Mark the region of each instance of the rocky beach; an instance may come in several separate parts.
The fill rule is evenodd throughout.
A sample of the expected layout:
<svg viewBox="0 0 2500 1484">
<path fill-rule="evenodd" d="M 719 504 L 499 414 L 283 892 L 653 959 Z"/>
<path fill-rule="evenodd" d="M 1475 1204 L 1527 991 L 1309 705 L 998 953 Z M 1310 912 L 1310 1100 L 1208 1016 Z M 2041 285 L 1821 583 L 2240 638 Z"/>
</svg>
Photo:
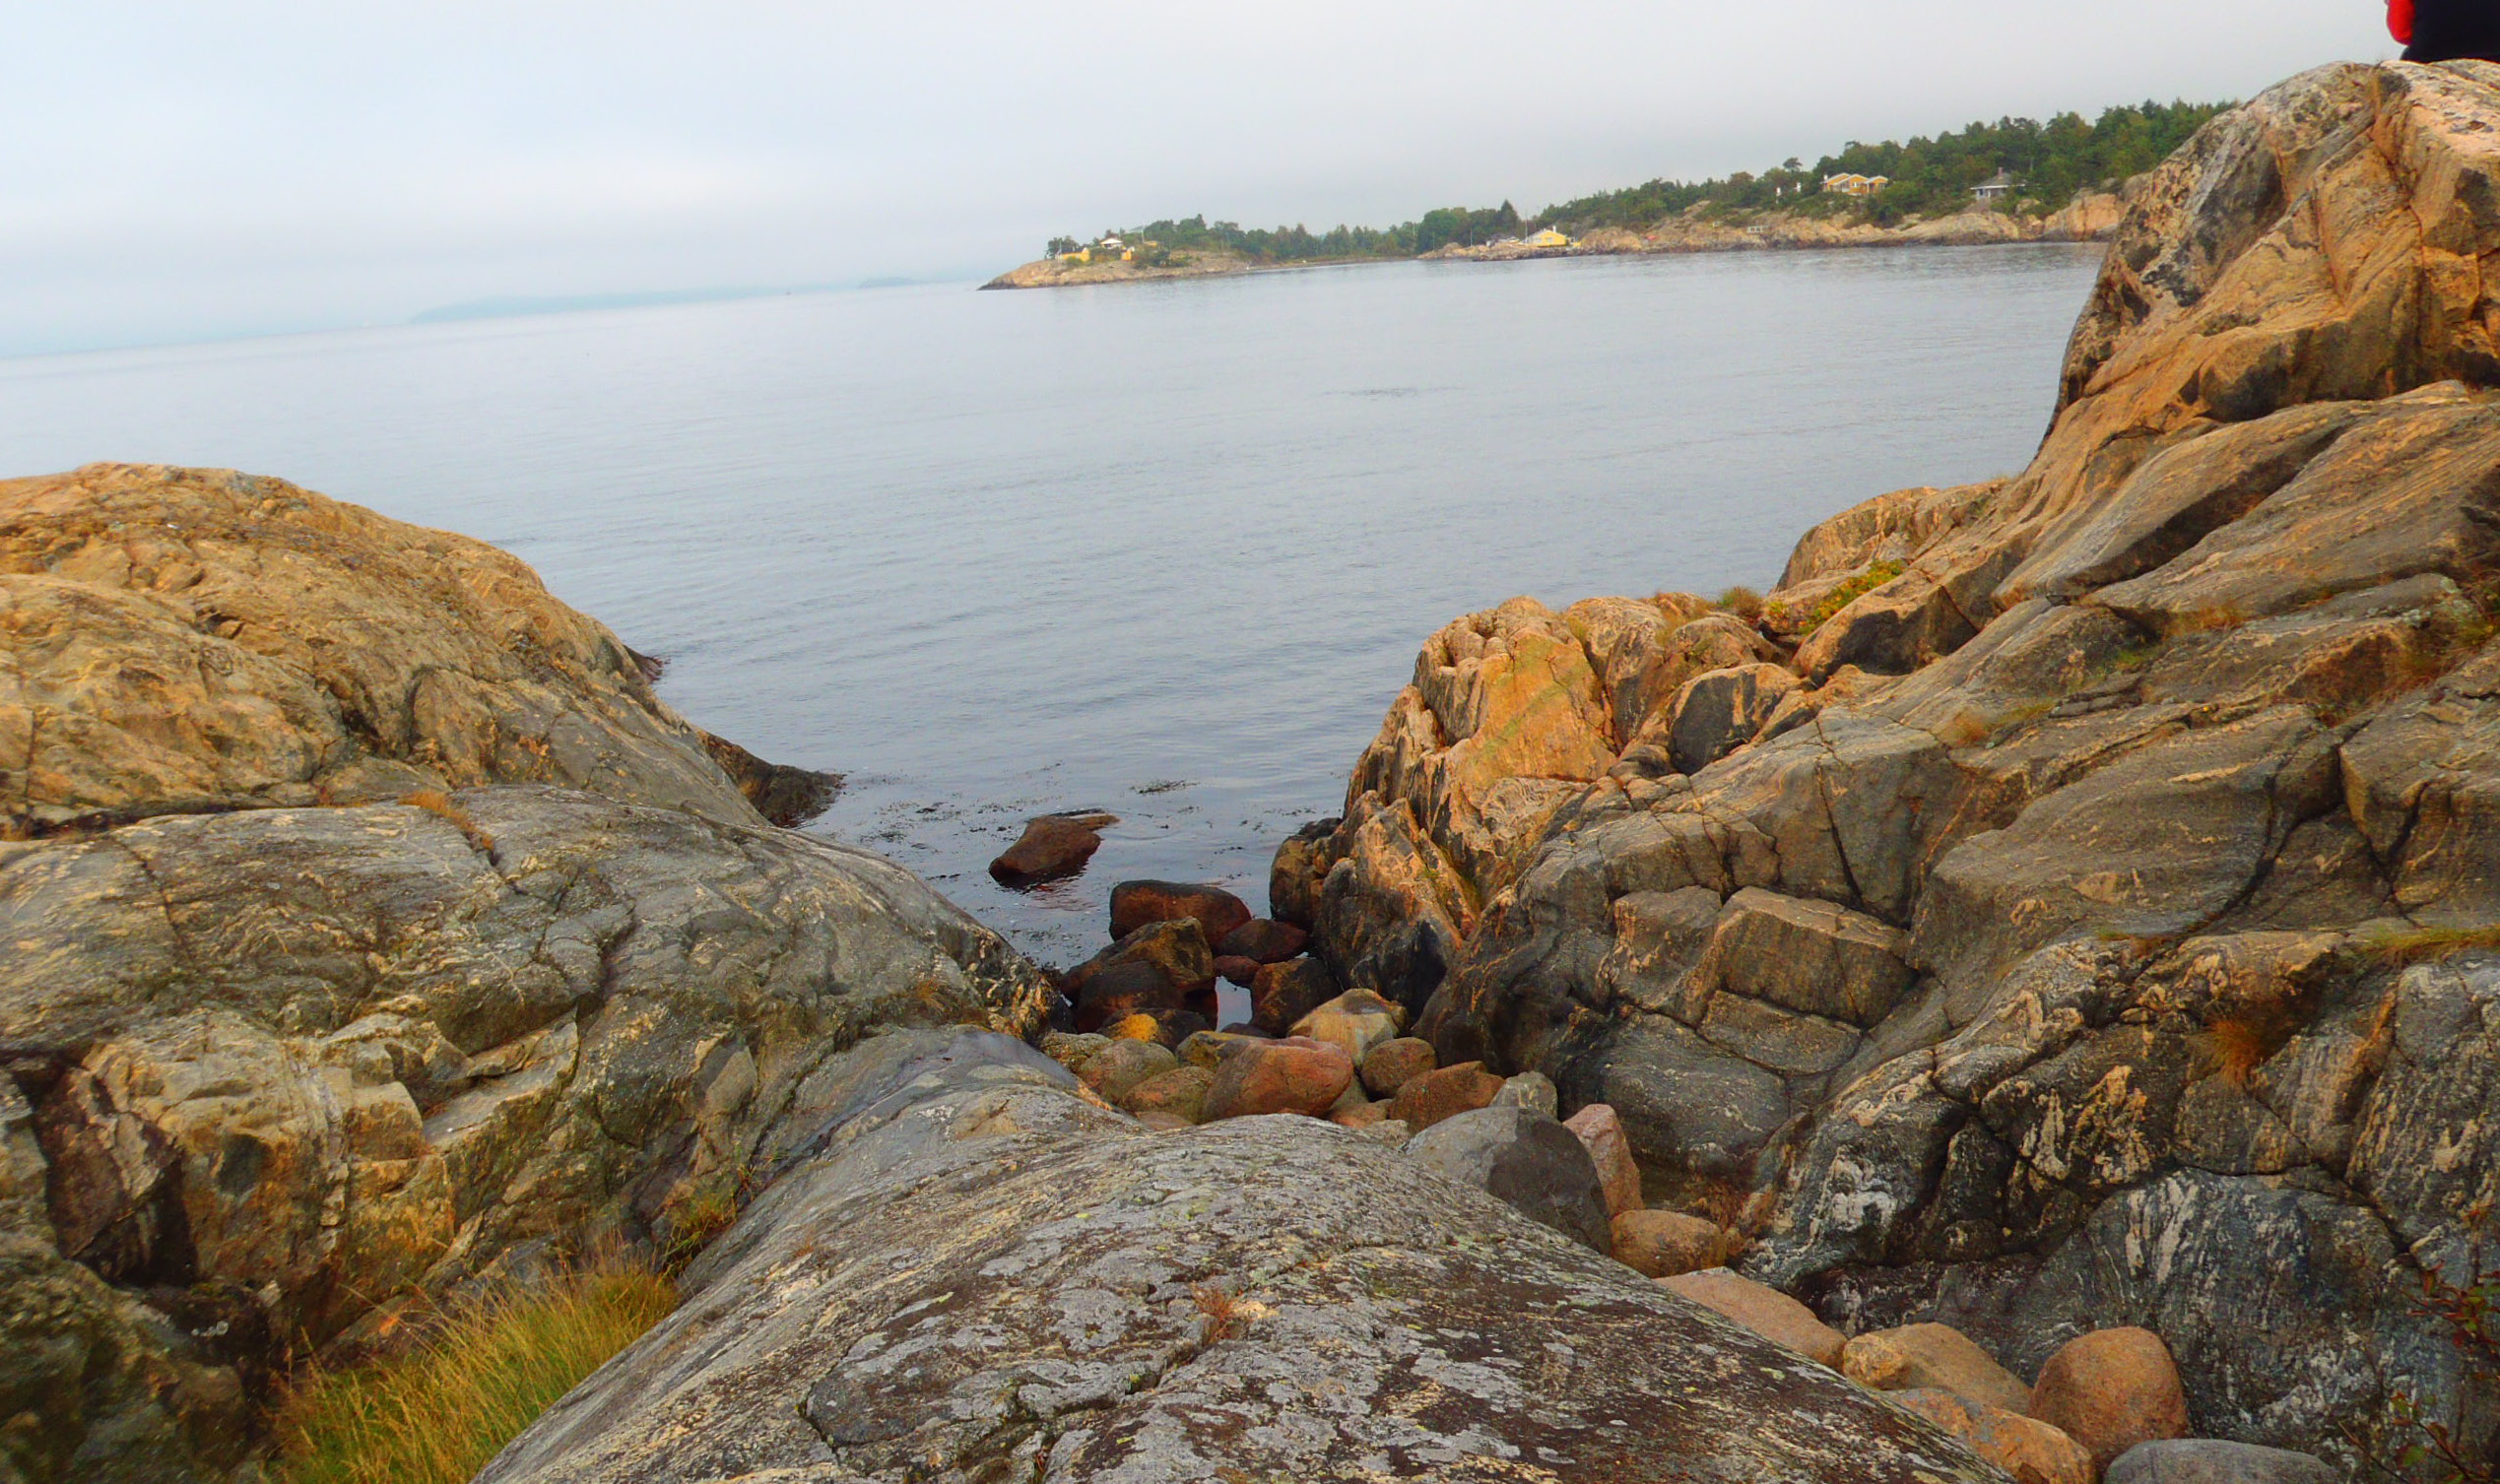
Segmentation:
<svg viewBox="0 0 2500 1484">
<path fill-rule="evenodd" d="M 1265 907 L 1200 881 L 1120 881 L 1092 958 L 1043 967 L 891 861 L 798 829 L 842 780 L 761 760 L 660 700 L 657 666 L 501 550 L 252 474 L 120 464 L 0 484 L 0 1481 L 277 1480 L 269 1419 L 297 1378 L 424 1343 L 431 1315 L 601 1260 L 666 1271 L 678 1306 L 528 1427 L 478 1476 L 494 1484 L 1326 1480 L 2246 1484 L 2489 1479 L 2500 1466 L 2500 1278 L 2487 1228 L 2500 1177 L 2500 65 L 2326 67 L 2216 119 L 2163 166 L 2054 227 L 2110 241 L 2036 458 L 2005 481 L 1880 494 L 1811 528 L 1767 592 L 1507 602 L 1431 633 L 1332 816 L 1278 843 Z M 1086 871 L 1110 815 L 1041 816 L 992 870 L 1020 889 Z M 1738 248 L 1692 229 L 1597 251 Z"/>
</svg>

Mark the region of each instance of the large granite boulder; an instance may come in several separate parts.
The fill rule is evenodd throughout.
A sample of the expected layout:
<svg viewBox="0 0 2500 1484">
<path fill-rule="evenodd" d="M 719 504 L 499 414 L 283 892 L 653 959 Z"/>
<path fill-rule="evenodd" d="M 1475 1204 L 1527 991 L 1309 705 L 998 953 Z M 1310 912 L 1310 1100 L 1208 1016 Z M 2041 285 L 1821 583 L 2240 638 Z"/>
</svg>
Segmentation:
<svg viewBox="0 0 2500 1484">
<path fill-rule="evenodd" d="M 2500 65 L 2326 67 L 2221 117 L 2138 185 L 2070 349 L 2053 423 L 2032 465 L 2007 483 L 1879 496 L 1806 535 L 1757 625 L 1779 649 L 1682 677 L 1682 706 L 1601 728 L 1620 750 L 1585 783 L 1542 762 L 1513 780 L 1472 773 L 1470 798 L 1527 788 L 1537 803 L 1482 848 L 1435 832 L 1429 752 L 1393 726 L 1365 756 L 1334 833 L 1298 841 L 1297 871 L 1326 860 L 1325 896 L 1367 910 L 1318 916 L 1312 951 L 1409 1005 L 1441 1061 L 1550 1075 L 1567 1111 L 1602 1101 L 1619 1114 L 1655 1204 L 1744 1220 L 1744 1271 L 1804 1296 L 1844 1328 L 1950 1323 L 2026 1374 L 2077 1333 L 2139 1324 L 2178 1355 L 2197 1432 L 2355 1461 L 2354 1442 L 2393 1455 L 2408 1404 L 2483 1457 L 2500 1447 L 2500 1392 L 2412 1296 L 2474 1273 L 2474 1212 L 2500 1189 L 2490 1123 L 2493 959 L 2467 954 L 2407 968 L 2500 920 L 2500 307 L 2478 267 L 2500 244 Z M 1507 695 L 1513 715 L 1595 711 L 1577 675 L 1555 671 L 1549 695 Z M 1638 672 L 1621 624 L 1592 674 Z"/>
<path fill-rule="evenodd" d="M 0 823 L 23 836 L 175 812 L 393 800 L 415 791 L 522 781 L 565 785 L 627 803 L 686 807 L 732 824 L 761 821 L 750 793 L 791 819 L 811 803 L 803 781 L 699 733 L 652 694 L 655 669 L 602 625 L 554 599 L 525 563 L 480 541 L 400 523 L 272 479 L 212 470 L 107 464 L 0 484 L 0 798 L 10 802 Z"/>
<path fill-rule="evenodd" d="M 645 665 L 595 622 L 555 602 L 521 563 L 477 542 L 399 525 L 268 479 L 100 465 L 0 488 L 0 1415 L 11 1418 L 0 1472 L 17 1481 L 219 1481 L 244 1462 L 282 1361 L 388 1332 L 403 1310 L 601 1249 L 665 1253 L 823 1137 L 828 1060 L 875 1029 L 962 1022 L 1037 1031 L 1055 995 L 1038 971 L 917 879 L 882 858 L 770 826 L 746 791 L 786 814 L 794 781 L 685 724 L 652 696 Z"/>
<path fill-rule="evenodd" d="M 1979 1484 L 1997 1476 L 1934 1429 L 1471 1189 L 1445 1180 L 1359 1136 L 1306 1118 L 1248 1119 L 1156 1136 L 1072 1097 L 1064 1072 L 998 1036 L 906 1032 L 880 1037 L 840 1060 L 849 1091 L 825 1146 L 765 1194 L 686 1274 L 684 1306 L 560 1402 L 486 1469 L 481 1484 L 684 1484 L 724 1479 L 1159 1481 L 1344 1478 L 1798 1481 Z"/>
</svg>

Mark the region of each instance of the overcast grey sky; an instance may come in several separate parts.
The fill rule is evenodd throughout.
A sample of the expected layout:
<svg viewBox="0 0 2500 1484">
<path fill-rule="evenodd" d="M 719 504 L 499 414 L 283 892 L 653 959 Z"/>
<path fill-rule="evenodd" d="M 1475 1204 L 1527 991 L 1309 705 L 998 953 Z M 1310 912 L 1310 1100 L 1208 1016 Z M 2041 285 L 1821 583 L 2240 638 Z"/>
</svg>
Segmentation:
<svg viewBox="0 0 2500 1484">
<path fill-rule="evenodd" d="M 1827 0 L 1521 4 L 1516 0 L 1269 0 L 1231 7 L 1176 0 L 853 3 L 424 0 L 387 7 L 348 1 L 6 0 L 7 78 L 0 90 L 0 354 L 401 319 L 430 306 L 489 295 L 596 293 L 995 272 L 1036 255 L 1047 235 L 1197 211 L 1252 223 L 1394 223 L 1437 205 L 1514 201 L 1523 209 L 1658 175 L 1702 176 L 2010 113 L 2038 116 L 2144 98 L 2244 97 L 2309 64 L 2392 55 L 2378 0 Z"/>
</svg>

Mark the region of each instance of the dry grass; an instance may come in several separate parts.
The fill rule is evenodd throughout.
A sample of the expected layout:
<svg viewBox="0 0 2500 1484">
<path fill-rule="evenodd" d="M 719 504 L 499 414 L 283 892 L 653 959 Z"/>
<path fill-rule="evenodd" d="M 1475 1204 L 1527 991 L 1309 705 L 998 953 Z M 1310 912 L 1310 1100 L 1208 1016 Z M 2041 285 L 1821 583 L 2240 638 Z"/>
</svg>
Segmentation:
<svg viewBox="0 0 2500 1484">
<path fill-rule="evenodd" d="M 2500 924 L 2467 928 L 2428 928 L 2367 936 L 2358 942 L 2362 951 L 2387 964 L 2401 966 L 2436 961 L 2469 950 L 2500 948 Z"/>
<path fill-rule="evenodd" d="M 2280 1038 L 2269 1015 L 2224 1015 L 2209 1022 L 2195 1040 L 2200 1059 L 2207 1068 L 2234 1089 L 2245 1090 L 2255 1071 L 2280 1048 Z"/>
<path fill-rule="evenodd" d="M 673 1284 L 647 1268 L 604 1267 L 566 1275 L 542 1288 L 509 1293 L 448 1311 L 424 1344 L 409 1353 L 336 1371 L 315 1371 L 287 1392 L 273 1420 L 280 1484 L 464 1484 L 500 1449 L 588 1374 L 666 1316 L 677 1302 Z"/>
<path fill-rule="evenodd" d="M 673 1273 L 683 1271 L 684 1267 L 735 1223 L 741 1211 L 740 1197 L 734 1190 L 716 1189 L 696 1194 L 667 1208 L 671 1235 L 663 1261 L 664 1268 Z"/>
<path fill-rule="evenodd" d="M 1717 598 L 1715 606 L 1749 622 L 1757 621 L 1762 614 L 1764 601 L 1761 594 L 1752 588 L 1742 586 L 1733 586 L 1723 591 Z"/>
<path fill-rule="evenodd" d="M 1248 1328 L 1248 1319 L 1235 1295 L 1218 1283 L 1197 1285 L 1192 1293 L 1195 1305 L 1208 1322 L 1204 1340 L 1210 1344 L 1241 1336 Z"/>
<path fill-rule="evenodd" d="M 472 816 L 447 795 L 437 790 L 420 790 L 402 798 L 399 803 L 431 812 L 458 828 L 473 848 L 482 853 L 491 853 L 494 847 L 494 840 L 483 830 Z"/>
</svg>

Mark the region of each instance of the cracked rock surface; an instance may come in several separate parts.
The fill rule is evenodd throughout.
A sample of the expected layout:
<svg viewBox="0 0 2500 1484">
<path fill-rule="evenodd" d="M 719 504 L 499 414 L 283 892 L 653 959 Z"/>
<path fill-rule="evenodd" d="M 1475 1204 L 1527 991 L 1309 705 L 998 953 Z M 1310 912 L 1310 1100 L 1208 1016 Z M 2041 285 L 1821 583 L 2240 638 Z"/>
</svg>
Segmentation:
<svg viewBox="0 0 2500 1484">
<path fill-rule="evenodd" d="M 2033 464 L 2009 482 L 1882 495 L 1809 532 L 1753 623 L 1683 597 L 1589 600 L 1557 614 L 1522 599 L 1436 634 L 1353 775 L 1344 818 L 1280 852 L 1276 900 L 1306 905 L 1315 951 L 1347 982 L 1401 1000 L 1443 1060 L 1550 1074 L 1564 1102 L 1616 1108 L 1659 1206 L 1747 1214 L 1745 1271 L 1808 1298 L 1846 1328 L 1950 1322 L 2025 1374 L 2073 1333 L 2108 1324 L 2157 1328 L 2180 1359 L 2200 1434 L 2336 1454 L 2351 1424 L 2382 1448 L 2400 1395 L 2489 1452 L 2500 1404 L 2412 1299 L 2426 1273 L 2470 1275 L 2473 1212 L 2500 1194 L 2488 1137 L 2494 955 L 2416 963 L 2389 943 L 2500 922 L 2500 313 L 2485 272 L 2500 242 L 2500 66 L 2335 66 L 2300 76 L 2217 120 L 2138 186 L 2070 347 L 2056 418 Z"/>
<path fill-rule="evenodd" d="M 697 1216 L 809 1154 L 827 1133 L 828 1059 L 879 1027 L 969 1022 L 1029 1031 L 1052 997 L 1038 971 L 913 875 L 871 854 L 768 826 L 709 740 L 653 698 L 642 665 L 599 624 L 552 600 L 526 566 L 482 543 L 401 525 L 273 481 L 220 472 L 100 466 L 0 488 L 0 1479 L 97 1484 L 223 1480 L 250 1462 L 253 1417 L 285 1356 L 385 1332 L 403 1309 L 600 1249 L 664 1252 Z M 792 780 L 732 748 L 727 758 L 779 808 Z"/>
<path fill-rule="evenodd" d="M 1977 1484 L 2002 1478 L 1925 1423 L 1471 1190 L 1314 1119 L 1260 1117 L 1157 1135 L 1077 1099 L 1069 1074 L 1006 1038 L 959 1030 L 885 1034 L 845 1057 L 848 1116 L 822 1153 L 786 1176 L 690 1269 L 683 1307 L 563 1400 L 485 1470 L 480 1484 L 687 1484 L 801 1480 L 850 1484 L 1024 1479 L 1108 1484 L 1224 1480 L 1678 1481 Z"/>
</svg>

